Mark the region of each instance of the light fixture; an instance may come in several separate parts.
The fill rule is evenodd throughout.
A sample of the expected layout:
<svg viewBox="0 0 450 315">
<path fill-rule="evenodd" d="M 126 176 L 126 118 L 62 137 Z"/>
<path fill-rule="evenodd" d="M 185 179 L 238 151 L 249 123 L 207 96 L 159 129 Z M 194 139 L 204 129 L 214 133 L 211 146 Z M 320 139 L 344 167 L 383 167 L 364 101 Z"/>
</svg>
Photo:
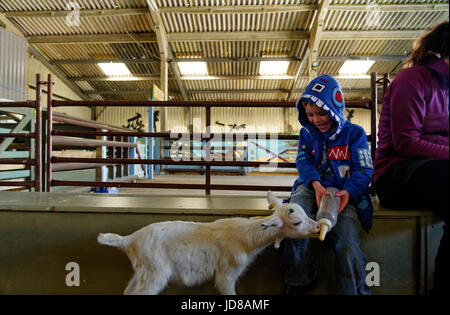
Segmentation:
<svg viewBox="0 0 450 315">
<path fill-rule="evenodd" d="M 344 63 L 338 72 L 338 73 L 342 75 L 363 74 L 367 73 L 367 72 L 374 63 L 376 61 L 372 60 L 348 60 L 344 62 Z"/>
<path fill-rule="evenodd" d="M 158 11 L 158 6 L 156 4 L 155 0 L 147 0 L 147 3 L 152 10 L 154 11 Z"/>
<path fill-rule="evenodd" d="M 112 63 L 98 63 L 99 66 L 105 74 L 105 75 L 110 76 L 129 76 L 132 74 L 124 63 L 114 63 L 110 62 Z"/>
<path fill-rule="evenodd" d="M 206 62 L 196 62 L 198 61 L 193 62 L 189 61 L 191 62 L 178 62 L 178 64 L 180 71 L 182 75 L 208 75 L 208 72 Z"/>
<path fill-rule="evenodd" d="M 289 61 L 261 61 L 260 63 L 259 74 L 262 75 L 282 74 L 286 74 L 289 65 Z"/>
</svg>

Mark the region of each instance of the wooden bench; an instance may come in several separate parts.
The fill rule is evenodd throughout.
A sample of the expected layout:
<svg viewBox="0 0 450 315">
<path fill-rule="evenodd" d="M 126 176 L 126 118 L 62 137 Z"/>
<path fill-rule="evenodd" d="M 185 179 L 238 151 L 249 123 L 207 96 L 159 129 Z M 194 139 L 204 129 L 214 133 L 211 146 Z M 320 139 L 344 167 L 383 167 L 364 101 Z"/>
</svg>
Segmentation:
<svg viewBox="0 0 450 315">
<path fill-rule="evenodd" d="M 96 237 L 99 232 L 113 232 L 125 235 L 151 223 L 168 220 L 209 221 L 232 216 L 270 215 L 265 198 L 260 196 L 196 196 L 124 195 L 0 192 L 0 294 L 121 294 L 132 274 L 131 266 L 127 257 L 117 249 L 97 244 Z M 393 211 L 380 208 L 376 205 L 373 227 L 369 234 L 361 232 L 362 247 L 369 262 L 377 262 L 380 267 L 380 287 L 372 287 L 372 294 L 425 294 L 430 288 L 435 255 L 442 232 L 440 228 L 442 223 L 436 222 L 430 213 L 417 211 Z M 237 284 L 237 293 L 242 294 L 281 294 L 283 289 L 281 265 L 281 251 L 270 246 L 257 259 Z M 333 275 L 333 255 L 324 243 L 314 240 L 313 247 L 317 254 L 321 272 L 318 285 L 312 294 L 327 294 Z M 189 289 L 171 285 L 162 294 L 218 294 L 212 282 Z M 69 262 L 78 262 L 80 269 L 80 287 L 66 286 L 65 279 L 69 272 L 65 268 Z"/>
</svg>

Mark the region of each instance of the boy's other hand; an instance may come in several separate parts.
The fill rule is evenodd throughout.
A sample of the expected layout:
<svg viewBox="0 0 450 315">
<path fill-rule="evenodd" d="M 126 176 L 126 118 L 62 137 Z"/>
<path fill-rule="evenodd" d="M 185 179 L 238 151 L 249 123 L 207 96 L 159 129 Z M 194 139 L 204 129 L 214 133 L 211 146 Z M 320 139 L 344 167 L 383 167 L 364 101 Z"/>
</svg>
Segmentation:
<svg viewBox="0 0 450 315">
<path fill-rule="evenodd" d="M 346 190 L 341 190 L 335 194 L 335 196 L 340 198 L 340 205 L 338 211 L 338 213 L 341 213 L 348 203 L 350 196 L 349 192 Z"/>
<path fill-rule="evenodd" d="M 321 184 L 319 181 L 314 181 L 313 180 L 312 185 L 315 191 L 315 195 L 318 208 L 319 207 L 323 195 L 328 195 L 329 193 Z"/>
</svg>

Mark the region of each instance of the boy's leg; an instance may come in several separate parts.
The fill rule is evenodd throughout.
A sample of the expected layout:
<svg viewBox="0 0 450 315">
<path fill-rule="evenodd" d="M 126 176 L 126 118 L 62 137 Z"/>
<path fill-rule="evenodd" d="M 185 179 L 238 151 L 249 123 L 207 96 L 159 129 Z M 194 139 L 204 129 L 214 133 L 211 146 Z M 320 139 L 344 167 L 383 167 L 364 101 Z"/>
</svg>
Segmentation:
<svg viewBox="0 0 450 315">
<path fill-rule="evenodd" d="M 284 276 L 284 283 L 289 287 L 305 287 L 311 284 L 316 280 L 318 272 L 314 263 L 311 251 L 309 239 L 288 239 L 290 238 L 284 240 L 282 256 Z M 315 219 L 315 214 L 312 214 L 313 207 L 315 200 L 315 196 L 313 191 L 302 185 L 300 185 L 292 195 L 289 202 L 299 204 L 304 209 L 306 214 L 311 218 Z"/>
<path fill-rule="evenodd" d="M 361 228 L 361 224 L 358 219 L 357 210 L 354 205 L 350 204 L 340 213 L 336 224 L 327 236 L 333 245 L 336 257 L 335 264 L 335 268 L 337 283 L 337 294 L 348 295 L 368 295 L 371 293 L 365 281 L 366 274 L 365 272 L 366 258 L 360 247 L 359 235 Z"/>
</svg>

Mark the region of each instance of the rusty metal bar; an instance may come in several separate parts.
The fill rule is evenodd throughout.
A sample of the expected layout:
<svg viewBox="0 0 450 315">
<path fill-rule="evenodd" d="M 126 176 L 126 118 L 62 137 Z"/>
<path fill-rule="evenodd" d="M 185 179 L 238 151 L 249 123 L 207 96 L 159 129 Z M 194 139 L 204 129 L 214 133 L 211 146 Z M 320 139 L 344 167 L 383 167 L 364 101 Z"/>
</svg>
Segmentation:
<svg viewBox="0 0 450 315">
<path fill-rule="evenodd" d="M 174 165 L 195 165 L 204 166 L 208 165 L 213 166 L 242 166 L 253 167 L 268 166 L 284 168 L 291 168 L 296 166 L 295 162 L 271 162 L 255 161 L 253 162 L 243 161 L 182 161 L 184 160 L 177 161 L 169 159 L 136 159 L 114 158 L 83 158 L 61 157 L 52 157 L 52 163 L 91 163 L 112 164 L 110 165 L 119 164 L 151 164 Z"/>
<path fill-rule="evenodd" d="M 112 137 L 123 136 L 156 137 L 177 139 L 201 139 L 207 141 L 204 147 L 206 154 L 205 161 L 177 161 L 170 159 L 151 159 L 141 160 L 125 158 L 77 158 L 55 157 L 50 156 L 49 163 L 60 163 L 62 168 L 69 167 L 66 163 L 79 163 L 72 167 L 88 167 L 86 163 L 92 164 L 97 163 L 109 165 L 124 164 L 196 165 L 205 166 L 205 184 L 169 184 L 147 183 L 99 182 L 84 182 L 52 180 L 50 176 L 48 186 L 81 186 L 126 187 L 188 189 L 204 189 L 208 196 L 211 190 L 256 190 L 265 191 L 269 189 L 275 191 L 290 191 L 292 187 L 268 186 L 222 185 L 211 185 L 211 166 L 277 167 L 282 168 L 295 168 L 297 164 L 288 162 L 260 162 L 234 161 L 211 161 L 211 139 L 239 140 L 262 139 L 298 140 L 298 135 L 252 133 L 246 134 L 210 134 L 211 107 L 239 107 L 266 108 L 271 107 L 284 108 L 295 107 L 295 101 L 263 101 L 257 102 L 249 101 L 119 101 L 58 101 L 54 100 L 48 108 L 60 106 L 87 106 L 91 107 L 100 106 L 120 107 L 125 106 L 140 106 L 147 107 L 151 106 L 166 107 L 206 107 L 206 134 L 190 134 L 159 132 L 150 132 L 146 133 L 117 130 L 110 130 L 109 132 L 93 131 L 53 131 L 50 126 L 49 131 L 50 137 L 54 135 L 65 136 L 108 136 Z M 375 78 L 375 85 L 371 82 L 371 100 L 346 100 L 346 108 L 359 108 L 373 110 L 374 100 L 376 109 L 376 93 L 374 98 L 373 92 L 376 91 L 376 72 L 371 78 Z M 372 126 L 372 134 L 366 138 L 372 142 L 377 130 L 373 131 L 373 123 Z M 92 128 L 93 122 L 88 122 Z"/>
<path fill-rule="evenodd" d="M 0 107 L 10 108 L 13 107 L 22 107 L 31 108 L 35 108 L 35 102 L 33 101 L 27 101 L 23 102 L 0 102 Z"/>
<path fill-rule="evenodd" d="M 97 129 L 103 129 L 111 131 L 125 132 L 129 132 L 129 130 L 125 128 L 118 127 L 114 127 L 107 124 L 97 122 L 89 120 L 87 120 L 75 117 L 71 117 L 62 113 L 54 112 L 53 115 L 53 120 L 56 121 L 79 126 L 87 127 Z"/>
<path fill-rule="evenodd" d="M 53 106 L 52 102 L 53 102 L 52 92 L 53 88 L 52 75 L 48 73 L 47 88 L 47 133 L 47 160 L 46 169 L 47 173 L 46 184 L 46 188 L 47 192 L 51 192 L 52 170 L 52 148 L 53 150 L 52 141 L 52 133 L 53 111 Z"/>
<path fill-rule="evenodd" d="M 42 192 L 42 123 L 42 110 L 41 106 L 42 96 L 42 88 L 41 75 L 36 73 L 36 85 L 35 118 L 35 157 L 36 161 L 35 168 L 35 192 Z"/>
<path fill-rule="evenodd" d="M 170 101 L 129 101 L 125 100 L 115 101 L 58 101 L 54 100 L 54 107 L 61 106 L 101 106 L 118 107 L 123 106 L 127 107 L 131 106 L 138 107 L 147 107 L 151 106 L 160 107 L 204 107 L 208 106 L 215 107 L 291 107 L 295 107 L 295 101 L 288 102 L 284 101 L 257 101 L 259 102 L 251 101 L 186 101 L 182 100 Z"/>
<path fill-rule="evenodd" d="M 36 133 L 0 133 L 0 138 L 34 138 L 36 137 Z"/>
<path fill-rule="evenodd" d="M 113 132 L 91 131 L 74 131 L 54 130 L 52 134 L 54 135 L 77 136 L 127 136 L 131 137 L 135 136 L 142 137 L 157 137 L 177 139 L 179 138 L 195 140 L 200 139 L 219 138 L 231 141 L 235 139 L 241 140 L 254 139 L 265 139 L 270 138 L 284 140 L 298 140 L 298 135 L 270 133 L 247 133 L 243 134 L 223 133 L 212 133 L 208 137 L 206 133 L 177 133 L 145 132 Z"/>
<path fill-rule="evenodd" d="M 80 181 L 69 181 L 53 180 L 52 183 L 53 186 L 72 186 L 103 187 L 112 187 L 149 188 L 156 188 L 179 189 L 200 189 L 204 190 L 208 189 L 213 190 L 237 190 L 260 191 L 265 191 L 269 190 L 274 191 L 291 191 L 292 187 L 290 186 L 262 186 L 240 185 L 222 185 L 214 184 L 210 185 L 202 184 L 181 184 L 159 183 L 137 183 L 115 182 L 102 182 Z"/>
<path fill-rule="evenodd" d="M 205 148 L 201 146 L 190 146 L 189 149 L 192 150 L 202 150 Z M 237 147 L 233 147 L 234 151 L 239 150 L 244 150 L 248 148 L 245 146 L 235 146 Z M 164 146 L 164 149 L 169 150 L 173 147 L 170 146 Z M 222 146 L 214 146 L 213 144 L 212 148 L 225 148 Z M 227 146 L 226 148 L 228 148 Z"/>
<path fill-rule="evenodd" d="M 35 165 L 36 161 L 36 159 L 32 159 L 30 158 L 26 159 L 18 158 L 3 158 L 1 159 L 0 160 L 0 164 L 7 165 L 9 164 L 14 165 Z"/>
<path fill-rule="evenodd" d="M 35 181 L 0 181 L 0 186 L 22 186 L 31 187 L 35 185 Z"/>
<path fill-rule="evenodd" d="M 104 146 L 119 147 L 137 147 L 137 143 L 132 143 L 113 141 L 99 140 L 89 139 L 77 138 L 73 138 L 57 136 L 52 137 L 54 146 L 60 145 L 69 146 L 92 147 Z"/>
<path fill-rule="evenodd" d="M 52 166 L 52 171 L 54 172 L 70 170 L 75 170 L 90 169 L 104 166 L 106 164 L 94 163 L 56 163 L 56 164 Z"/>
<path fill-rule="evenodd" d="M 187 101 L 183 100 L 169 101 L 128 101 L 124 100 L 116 101 L 59 101 L 55 100 L 53 103 L 53 107 L 66 106 L 74 107 L 72 106 L 100 106 L 119 107 L 123 106 L 145 107 L 153 106 L 158 107 L 233 107 L 247 107 L 258 108 L 276 107 L 280 108 L 295 107 L 296 101 L 217 101 Z M 346 107 L 357 108 L 370 108 L 370 101 L 352 100 L 346 100 Z"/>
</svg>

